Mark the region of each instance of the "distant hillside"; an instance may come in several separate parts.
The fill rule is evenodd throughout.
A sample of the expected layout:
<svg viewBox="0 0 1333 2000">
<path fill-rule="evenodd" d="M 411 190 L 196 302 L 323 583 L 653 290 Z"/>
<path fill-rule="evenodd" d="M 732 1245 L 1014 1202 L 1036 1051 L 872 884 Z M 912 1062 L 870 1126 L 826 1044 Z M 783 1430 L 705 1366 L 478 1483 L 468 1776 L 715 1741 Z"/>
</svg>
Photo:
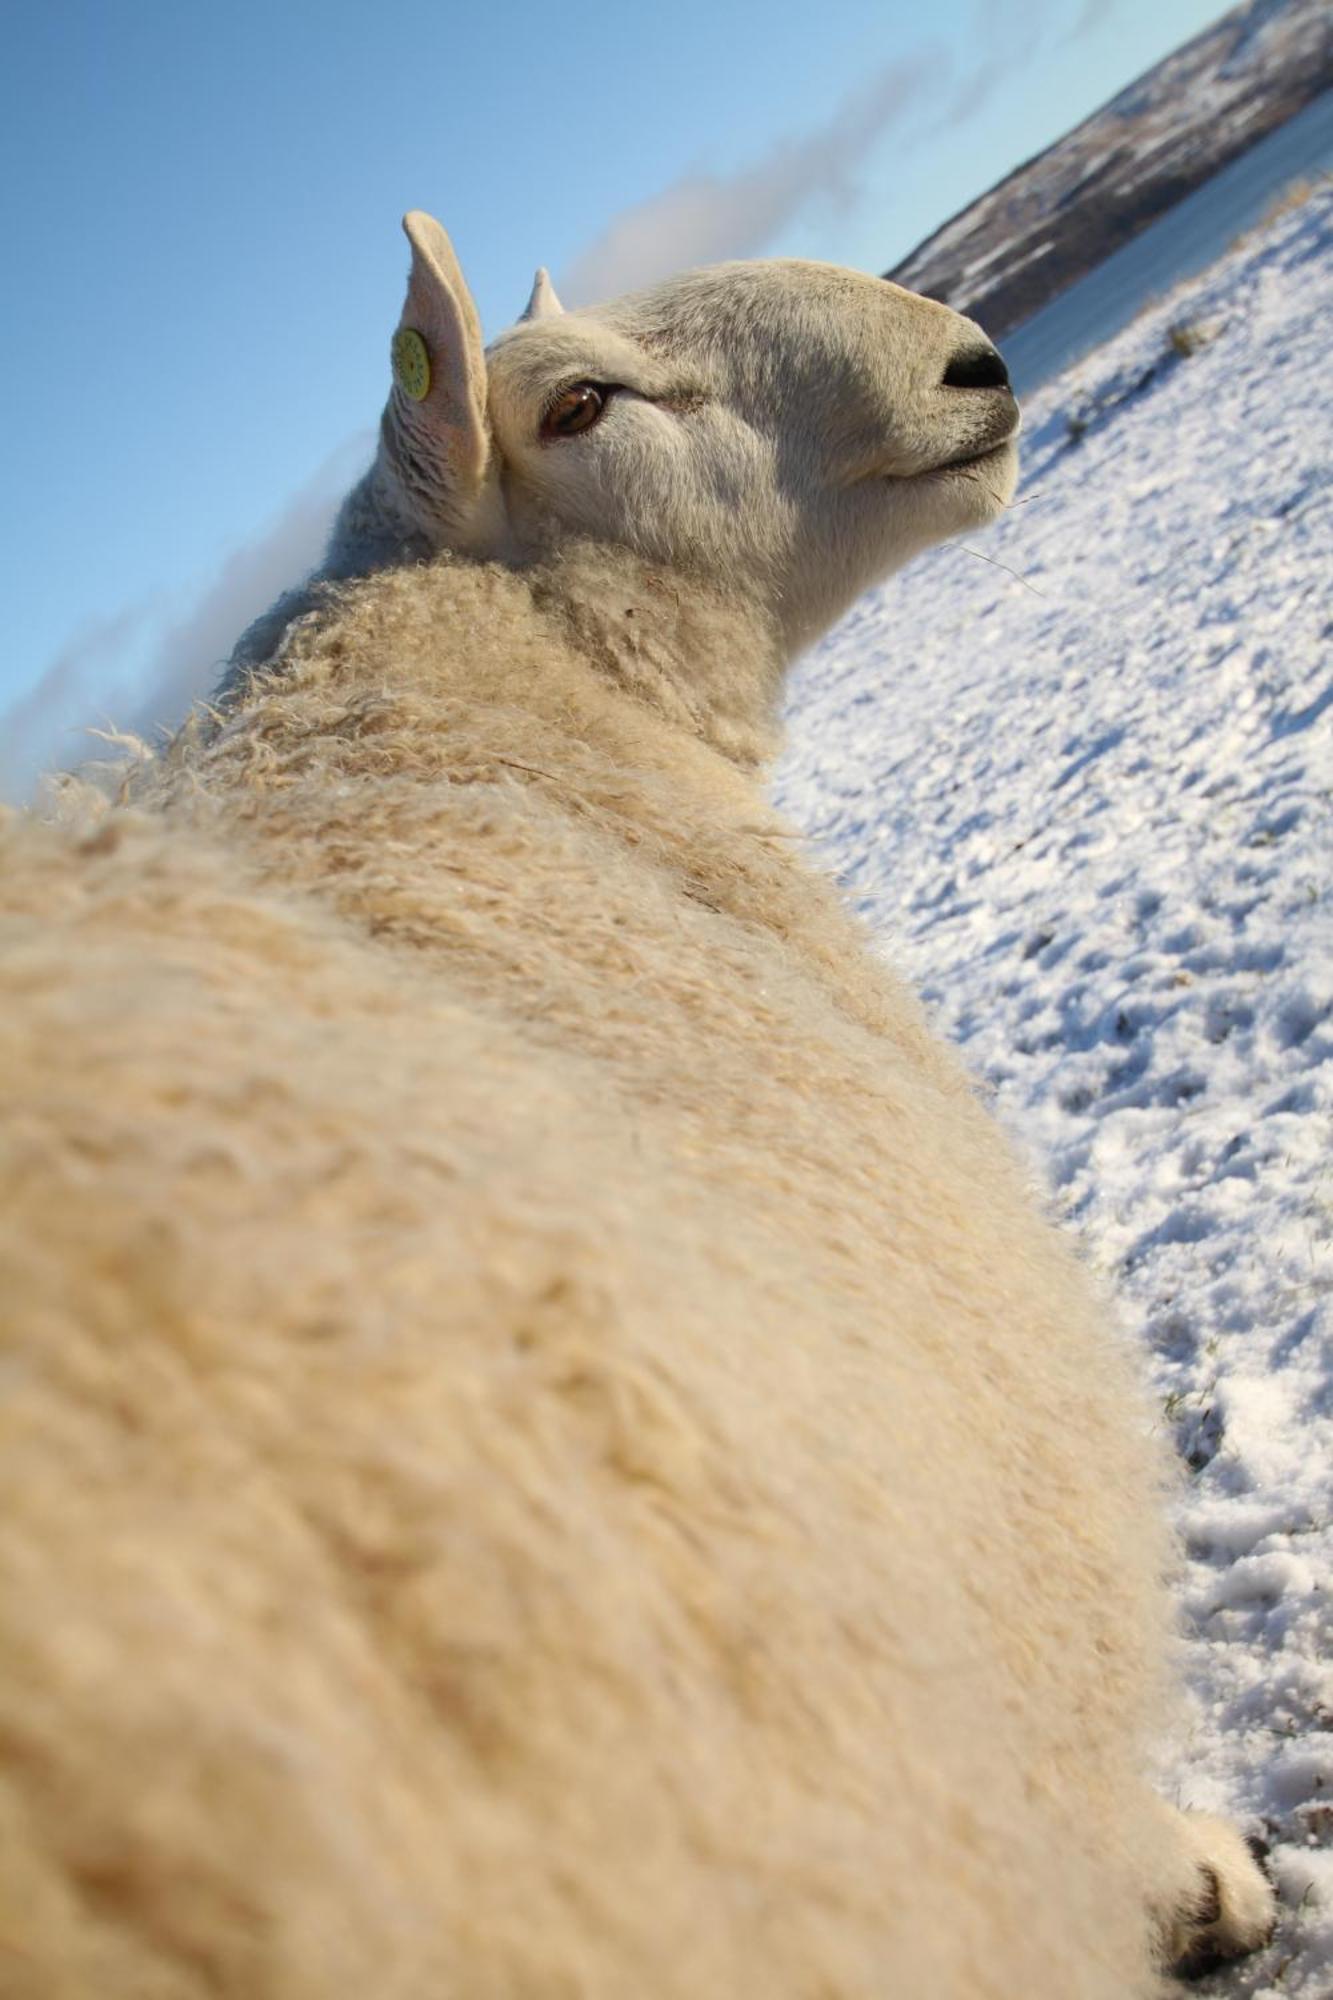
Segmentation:
<svg viewBox="0 0 1333 2000">
<path fill-rule="evenodd" d="M 1333 85 L 1333 9 L 1327 0 L 1249 0 L 1150 70 L 1082 124 L 1014 172 L 923 242 L 887 276 L 975 316 L 997 339 L 1019 324 L 1226 164 Z"/>
</svg>

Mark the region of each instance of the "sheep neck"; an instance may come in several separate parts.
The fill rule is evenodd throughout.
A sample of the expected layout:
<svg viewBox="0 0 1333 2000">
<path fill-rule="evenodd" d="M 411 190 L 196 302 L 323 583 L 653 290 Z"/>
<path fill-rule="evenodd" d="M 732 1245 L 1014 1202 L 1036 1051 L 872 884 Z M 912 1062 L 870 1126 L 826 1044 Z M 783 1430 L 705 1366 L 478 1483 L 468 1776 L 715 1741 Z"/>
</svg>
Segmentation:
<svg viewBox="0 0 1333 2000">
<path fill-rule="evenodd" d="M 750 772 L 771 763 L 780 743 L 779 709 L 787 661 L 777 624 L 759 600 L 603 544 L 573 544 L 529 572 L 534 603 L 560 626 L 564 637 L 604 675 Z"/>
</svg>

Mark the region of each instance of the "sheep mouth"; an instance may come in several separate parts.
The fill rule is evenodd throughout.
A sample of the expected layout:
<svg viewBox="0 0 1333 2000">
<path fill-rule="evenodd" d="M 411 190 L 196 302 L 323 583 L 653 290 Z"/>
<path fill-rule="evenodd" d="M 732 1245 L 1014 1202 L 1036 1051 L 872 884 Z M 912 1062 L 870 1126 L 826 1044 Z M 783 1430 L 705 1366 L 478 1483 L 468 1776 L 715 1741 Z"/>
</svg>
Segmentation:
<svg viewBox="0 0 1333 2000">
<path fill-rule="evenodd" d="M 998 463 L 1011 451 L 1017 436 L 1017 427 L 999 441 L 976 449 L 971 449 L 928 469 L 927 477 L 950 473 L 961 473 L 980 470 L 992 463 Z"/>
<path fill-rule="evenodd" d="M 1002 436 L 980 443 L 974 443 L 946 459 L 914 469 L 889 470 L 881 465 L 854 476 L 854 484 L 866 479 L 903 485 L 924 481 L 935 481 L 951 476 L 977 476 L 993 465 L 997 469 L 1011 461 L 1020 426 L 1016 421 Z"/>
</svg>

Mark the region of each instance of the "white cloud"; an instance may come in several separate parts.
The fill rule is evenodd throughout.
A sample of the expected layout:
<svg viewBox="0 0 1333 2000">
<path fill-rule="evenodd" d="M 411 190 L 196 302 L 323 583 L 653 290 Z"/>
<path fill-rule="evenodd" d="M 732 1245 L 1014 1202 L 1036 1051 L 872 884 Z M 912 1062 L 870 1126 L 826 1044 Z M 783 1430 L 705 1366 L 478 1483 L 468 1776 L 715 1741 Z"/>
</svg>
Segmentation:
<svg viewBox="0 0 1333 2000">
<path fill-rule="evenodd" d="M 1067 40 L 1074 41 L 1096 30 L 1115 10 L 1118 0 L 1084 0 L 1079 13 L 1068 31 Z"/>
<path fill-rule="evenodd" d="M 948 77 L 948 58 L 942 50 L 926 47 L 887 65 L 873 80 L 844 99 L 826 123 L 803 137 L 783 139 L 755 164 L 728 175 L 698 173 L 682 177 L 660 193 L 616 215 L 589 248 L 562 274 L 558 289 L 574 303 L 613 296 L 691 266 L 762 253 L 783 227 L 811 204 L 822 199 L 847 204 L 856 197 L 855 174 L 875 144 L 922 103 L 934 97 Z"/>
<path fill-rule="evenodd" d="M 965 74 L 939 121 L 937 130 L 951 130 L 965 125 L 994 98 L 996 90 L 1008 75 L 1033 63 L 1052 21 L 1056 0 L 975 0 L 973 38 L 974 66 Z M 1116 0 L 1084 0 L 1084 15 L 1113 6 Z M 1070 36 L 1083 31 L 1077 25 Z"/>
<path fill-rule="evenodd" d="M 0 797 L 16 803 L 27 796 L 41 771 L 52 766 L 67 766 L 90 755 L 96 746 L 88 731 L 104 723 L 128 699 L 116 667 L 142 638 L 153 617 L 150 605 L 141 604 L 85 626 L 49 664 L 37 682 L 0 716 Z"/>
<path fill-rule="evenodd" d="M 193 701 L 211 692 L 238 636 L 284 590 L 298 583 L 319 562 L 336 509 L 351 480 L 370 458 L 374 440 L 363 433 L 334 453 L 278 516 L 252 542 L 232 552 L 189 613 L 152 637 L 160 618 L 151 604 L 137 605 L 84 629 L 48 666 L 35 685 L 0 716 L 0 798 L 26 799 L 43 770 L 69 768 L 99 751 L 91 730 L 111 726 L 150 736 L 181 721 Z M 132 666 L 149 647 L 148 665 Z"/>
</svg>

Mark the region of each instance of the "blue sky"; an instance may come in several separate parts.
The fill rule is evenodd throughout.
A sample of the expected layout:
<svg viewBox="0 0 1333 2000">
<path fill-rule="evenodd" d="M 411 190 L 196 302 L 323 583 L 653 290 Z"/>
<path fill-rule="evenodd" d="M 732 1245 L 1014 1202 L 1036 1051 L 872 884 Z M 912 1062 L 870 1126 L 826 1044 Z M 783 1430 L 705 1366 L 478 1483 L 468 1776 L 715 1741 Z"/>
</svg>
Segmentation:
<svg viewBox="0 0 1333 2000">
<path fill-rule="evenodd" d="M 753 0 L 680 0 L 671 8 L 570 0 L 561 6 L 227 0 L 24 0 L 7 17 L 0 94 L 0 182 L 9 306 L 1 323 L 5 478 L 0 516 L 10 587 L 0 675 L 0 789 L 22 790 L 37 760 L 73 761 L 86 723 L 141 721 L 206 688 L 242 624 L 315 559 L 331 506 L 368 457 L 406 272 L 401 212 L 425 206 L 449 228 L 491 334 L 518 314 L 539 261 L 579 300 L 682 265 L 730 255 L 796 254 L 883 270 L 946 217 L 1222 11 L 1212 0 L 841 0 L 783 12 Z"/>
</svg>

